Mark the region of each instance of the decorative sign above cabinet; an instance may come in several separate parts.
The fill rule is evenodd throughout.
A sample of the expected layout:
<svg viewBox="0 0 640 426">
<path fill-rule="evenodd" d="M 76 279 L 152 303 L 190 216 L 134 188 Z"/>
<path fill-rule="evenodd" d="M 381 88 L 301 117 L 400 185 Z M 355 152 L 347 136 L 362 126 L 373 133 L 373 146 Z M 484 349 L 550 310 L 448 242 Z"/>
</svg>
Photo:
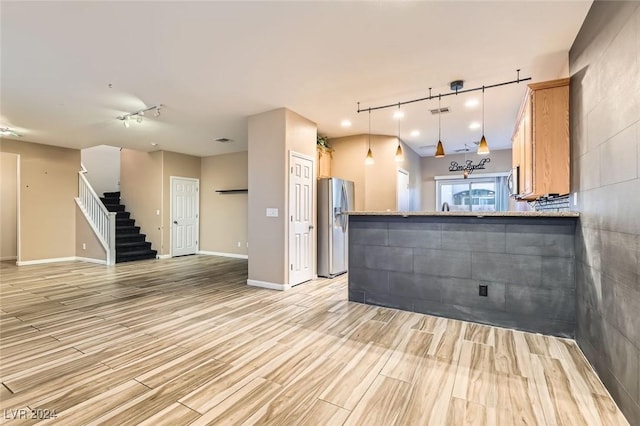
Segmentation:
<svg viewBox="0 0 640 426">
<path fill-rule="evenodd" d="M 453 161 L 450 163 L 449 172 L 459 172 L 461 171 L 465 173 L 465 175 L 471 174 L 475 170 L 481 170 L 485 169 L 485 165 L 490 162 L 490 158 L 484 158 L 474 165 L 472 160 L 467 160 L 462 164 L 457 163 L 459 162 Z"/>
</svg>

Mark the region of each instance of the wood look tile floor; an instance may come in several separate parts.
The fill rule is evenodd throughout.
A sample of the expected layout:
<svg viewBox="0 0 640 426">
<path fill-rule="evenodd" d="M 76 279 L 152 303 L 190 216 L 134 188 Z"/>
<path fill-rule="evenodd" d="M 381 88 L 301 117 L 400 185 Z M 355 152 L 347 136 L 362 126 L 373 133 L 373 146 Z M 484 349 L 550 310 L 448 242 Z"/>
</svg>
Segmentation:
<svg viewBox="0 0 640 426">
<path fill-rule="evenodd" d="M 69 425 L 203 425 L 207 424 L 350 425 L 618 425 L 628 424 L 573 341 L 348 302 L 346 276 L 331 280 L 318 279 L 283 293 L 247 286 L 247 261 L 205 256 L 191 256 L 158 261 L 144 261 L 108 267 L 78 262 L 19 267 L 0 261 L 0 291 L 1 423 L 34 424 L 38 419 L 11 419 L 19 414 L 42 416 L 54 411 L 57 417 L 45 423 Z"/>
</svg>

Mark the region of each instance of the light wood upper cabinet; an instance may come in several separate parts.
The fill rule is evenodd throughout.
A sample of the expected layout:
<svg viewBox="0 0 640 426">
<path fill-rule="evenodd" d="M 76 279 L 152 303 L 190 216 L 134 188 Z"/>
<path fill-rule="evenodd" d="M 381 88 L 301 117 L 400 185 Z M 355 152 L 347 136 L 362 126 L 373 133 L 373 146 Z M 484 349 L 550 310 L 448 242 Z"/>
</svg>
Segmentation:
<svg viewBox="0 0 640 426">
<path fill-rule="evenodd" d="M 518 118 L 512 141 L 512 158 L 514 167 L 519 166 L 519 199 L 533 200 L 547 194 L 568 194 L 570 190 L 570 163 L 569 108 L 569 78 L 539 83 L 529 84 Z"/>
<path fill-rule="evenodd" d="M 333 150 L 329 148 L 325 148 L 317 144 L 317 153 L 318 157 L 317 166 L 317 177 L 320 178 L 327 177 L 331 177 L 331 164 L 332 154 Z"/>
</svg>

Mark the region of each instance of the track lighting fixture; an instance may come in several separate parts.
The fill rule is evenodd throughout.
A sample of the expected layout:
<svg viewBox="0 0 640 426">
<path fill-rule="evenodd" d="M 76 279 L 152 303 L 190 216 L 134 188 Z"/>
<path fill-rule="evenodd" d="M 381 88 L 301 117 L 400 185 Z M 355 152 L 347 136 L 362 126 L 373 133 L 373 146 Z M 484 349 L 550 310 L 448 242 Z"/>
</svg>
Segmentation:
<svg viewBox="0 0 640 426">
<path fill-rule="evenodd" d="M 401 144 L 400 133 L 400 123 L 401 119 L 404 115 L 400 109 L 400 104 L 398 104 L 398 110 L 396 114 L 398 118 L 398 143 L 395 155 L 395 161 L 399 163 L 404 161 L 404 156 Z"/>
<path fill-rule="evenodd" d="M 365 164 L 368 165 L 372 165 L 376 162 L 375 161 L 372 154 L 371 145 L 371 113 L 369 110 L 369 121 L 368 142 L 368 151 L 365 160 Z"/>
<path fill-rule="evenodd" d="M 131 119 L 135 118 L 137 123 L 141 124 L 143 120 L 143 116 L 144 116 L 146 112 L 154 110 L 154 116 L 159 118 L 160 114 L 160 110 L 163 105 L 159 104 L 150 107 L 133 112 L 122 115 L 116 118 L 123 121 L 124 127 L 129 128 Z"/>
<path fill-rule="evenodd" d="M 479 155 L 488 155 L 490 152 L 490 150 L 484 134 L 484 125 L 485 121 L 484 114 L 485 110 L 484 95 L 484 87 L 483 85 L 482 92 L 482 135 L 481 140 L 478 146 L 477 153 Z"/>
<path fill-rule="evenodd" d="M 439 109 L 438 116 L 438 141 L 435 156 L 437 158 L 441 158 L 445 156 L 445 154 L 443 146 L 441 139 L 441 117 L 442 113 L 441 108 L 441 96 L 438 96 L 438 104 L 439 106 L 438 111 Z"/>
</svg>

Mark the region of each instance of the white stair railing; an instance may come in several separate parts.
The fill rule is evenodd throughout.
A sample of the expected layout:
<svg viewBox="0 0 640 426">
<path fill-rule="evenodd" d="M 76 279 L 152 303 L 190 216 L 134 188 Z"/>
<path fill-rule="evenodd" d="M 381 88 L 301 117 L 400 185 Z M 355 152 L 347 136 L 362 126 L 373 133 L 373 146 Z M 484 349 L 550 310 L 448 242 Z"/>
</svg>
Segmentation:
<svg viewBox="0 0 640 426">
<path fill-rule="evenodd" d="M 85 177 L 86 169 L 82 165 L 82 169 L 79 173 L 79 180 L 78 195 L 76 201 L 83 212 L 93 230 L 107 254 L 107 264 L 112 266 L 115 262 L 115 240 L 116 212 L 109 212 L 97 195 Z"/>
</svg>

